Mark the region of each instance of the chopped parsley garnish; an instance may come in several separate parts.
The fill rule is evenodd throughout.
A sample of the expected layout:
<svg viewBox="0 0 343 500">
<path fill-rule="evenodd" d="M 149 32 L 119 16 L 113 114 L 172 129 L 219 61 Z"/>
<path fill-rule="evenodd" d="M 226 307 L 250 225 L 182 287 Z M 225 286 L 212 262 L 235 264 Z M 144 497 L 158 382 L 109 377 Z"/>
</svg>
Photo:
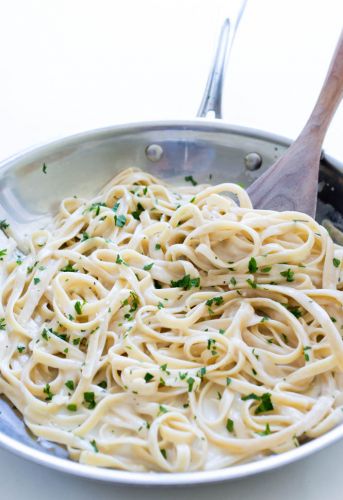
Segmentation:
<svg viewBox="0 0 343 500">
<path fill-rule="evenodd" d="M 88 233 L 87 232 L 83 232 L 82 235 L 82 240 L 80 241 L 85 241 L 89 239 L 90 237 Z"/>
<path fill-rule="evenodd" d="M 77 405 L 75 404 L 68 404 L 67 407 L 68 410 L 72 412 L 78 411 L 77 410 Z"/>
<path fill-rule="evenodd" d="M 88 209 L 89 212 L 94 211 L 96 216 L 98 216 L 100 212 L 100 208 L 102 207 L 106 207 L 106 204 L 102 202 L 98 202 L 91 204 L 91 205 Z"/>
<path fill-rule="evenodd" d="M 80 301 L 76 301 L 75 305 L 74 303 L 74 308 L 78 315 L 82 315 L 82 307 L 83 307 Z"/>
<path fill-rule="evenodd" d="M 159 411 L 158 415 L 160 415 L 166 413 L 168 412 L 166 411 L 168 411 L 166 407 L 162 405 L 159 405 Z"/>
<path fill-rule="evenodd" d="M 310 346 L 306 346 L 303 348 L 303 352 L 305 360 L 307 363 L 310 359 L 309 356 L 310 355 L 306 352 L 312 348 Z"/>
<path fill-rule="evenodd" d="M 231 433 L 233 432 L 234 428 L 234 423 L 232 419 L 228 418 L 226 424 L 226 429 Z"/>
<path fill-rule="evenodd" d="M 179 372 L 179 376 L 180 380 L 183 380 L 187 377 L 188 373 L 186 372 L 183 373 Z"/>
<path fill-rule="evenodd" d="M 39 278 L 35 277 L 34 280 L 34 284 L 37 285 L 41 280 Z"/>
<path fill-rule="evenodd" d="M 61 272 L 77 272 L 77 270 L 73 268 L 73 265 L 69 263 L 68 265 L 61 269 Z"/>
<path fill-rule="evenodd" d="M 114 204 L 113 209 L 112 207 L 113 212 L 117 212 L 118 209 L 120 205 L 120 203 L 118 202 Z"/>
<path fill-rule="evenodd" d="M 256 272 L 258 269 L 257 263 L 255 258 L 253 257 L 252 257 L 249 262 L 248 267 L 250 273 L 256 273 Z"/>
<path fill-rule="evenodd" d="M 90 443 L 92 446 L 95 452 L 96 453 L 100 452 L 99 451 L 95 440 L 91 440 L 93 441 L 90 441 Z"/>
<path fill-rule="evenodd" d="M 225 330 L 223 329 L 219 329 L 219 333 L 222 334 L 226 333 L 225 332 Z"/>
<path fill-rule="evenodd" d="M 162 455 L 164 458 L 165 459 L 167 459 L 167 453 L 165 449 L 160 449 L 160 451 Z"/>
<path fill-rule="evenodd" d="M 45 174 L 47 174 L 47 167 L 46 163 L 43 163 L 42 168 L 42 172 Z"/>
<path fill-rule="evenodd" d="M 254 289 L 258 288 L 257 287 L 257 283 L 256 282 L 251 280 L 252 279 L 248 279 L 246 280 L 250 287 Z"/>
<path fill-rule="evenodd" d="M 185 289 L 183 290 L 188 290 L 194 287 L 196 288 L 200 286 L 200 278 L 191 278 L 189 274 L 188 274 L 179 280 L 175 281 L 172 280 L 170 284 L 171 284 L 172 287 L 179 287 Z"/>
<path fill-rule="evenodd" d="M 261 399 L 260 396 L 255 395 L 257 394 L 252 393 L 251 394 L 244 396 L 241 397 L 242 401 L 245 401 L 253 399 L 254 400 L 259 400 Z"/>
<path fill-rule="evenodd" d="M 124 215 L 120 215 L 118 216 L 116 215 L 114 216 L 115 224 L 118 227 L 123 227 L 125 225 L 126 221 L 126 216 Z"/>
<path fill-rule="evenodd" d="M 186 381 L 188 385 L 188 392 L 192 392 L 193 387 L 194 385 L 195 379 L 193 377 L 189 377 Z"/>
<path fill-rule="evenodd" d="M 65 385 L 68 389 L 73 390 L 75 389 L 74 381 L 72 380 L 68 380 L 65 384 Z"/>
<path fill-rule="evenodd" d="M 88 404 L 87 408 L 90 409 L 94 409 L 96 405 L 94 392 L 85 392 L 84 395 L 84 402 Z"/>
<path fill-rule="evenodd" d="M 222 304 L 223 302 L 223 297 L 219 296 L 218 297 L 214 297 L 210 299 L 207 300 L 206 303 L 207 306 L 212 306 L 213 303 L 218 306 Z"/>
<path fill-rule="evenodd" d="M 167 367 L 167 363 L 166 363 L 162 365 L 161 364 L 160 369 L 168 374 L 171 372 L 168 372 Z"/>
<path fill-rule="evenodd" d="M 123 259 L 122 260 L 119 254 L 117 254 L 116 260 L 116 264 L 122 264 L 124 262 Z"/>
<path fill-rule="evenodd" d="M 47 330 L 44 328 L 42 333 L 42 337 L 47 341 L 51 338 L 50 337 Z"/>
<path fill-rule="evenodd" d="M 157 243 L 155 246 L 155 250 L 160 250 L 161 249 L 161 245 Z"/>
<path fill-rule="evenodd" d="M 45 394 L 48 396 L 44 399 L 47 401 L 51 401 L 54 395 L 51 391 L 50 388 L 50 384 L 47 383 L 43 390 L 44 394 Z"/>
<path fill-rule="evenodd" d="M 102 380 L 104 381 L 99 382 L 97 385 L 102 388 L 104 389 L 108 389 L 107 388 L 108 385 L 106 380 Z"/>
<path fill-rule="evenodd" d="M 290 268 L 285 271 L 280 272 L 280 275 L 284 277 L 285 277 L 287 282 L 291 282 L 294 281 L 294 273 Z"/>
<path fill-rule="evenodd" d="M 9 225 L 5 219 L 4 219 L 0 221 L 0 230 L 4 230 L 3 231 L 7 229 L 9 226 Z"/>
<path fill-rule="evenodd" d="M 271 411 L 274 409 L 271 399 L 271 394 L 269 393 L 264 393 L 259 399 L 262 401 L 256 409 L 255 412 L 256 415 L 264 412 Z"/>
<path fill-rule="evenodd" d="M 151 381 L 154 377 L 154 375 L 150 374 L 152 373 L 147 372 L 144 377 L 145 382 L 147 383 Z"/>
<path fill-rule="evenodd" d="M 19 346 L 18 344 L 17 349 L 19 353 L 21 353 L 25 350 L 25 346 Z"/>
<path fill-rule="evenodd" d="M 81 338 L 74 338 L 72 342 L 74 346 L 75 345 L 79 345 L 81 340 Z"/>
<path fill-rule="evenodd" d="M 206 367 L 202 367 L 202 368 L 198 370 L 197 375 L 198 376 L 202 379 L 205 376 L 206 372 Z"/>
<path fill-rule="evenodd" d="M 231 277 L 230 282 L 234 287 L 237 283 L 237 279 L 236 281 L 235 277 Z"/>
<path fill-rule="evenodd" d="M 196 186 L 198 184 L 197 181 L 195 181 L 192 175 L 188 175 L 190 176 L 185 176 L 184 180 L 187 182 L 189 182 L 194 186 Z"/>
<path fill-rule="evenodd" d="M 159 302 L 157 307 L 159 308 L 157 309 L 161 309 L 164 308 L 164 304 L 161 302 Z"/>
<path fill-rule="evenodd" d="M 144 270 L 147 271 L 151 270 L 154 264 L 153 262 L 149 264 L 148 264 L 143 267 Z"/>
<path fill-rule="evenodd" d="M 333 265 L 337 268 L 340 266 L 341 262 L 339 259 L 335 258 L 333 258 Z"/>
<path fill-rule="evenodd" d="M 299 310 L 299 306 L 293 307 L 288 307 L 287 305 L 287 309 L 297 318 L 300 318 L 302 315 L 301 311 Z"/>
<path fill-rule="evenodd" d="M 260 435 L 262 436 L 265 436 L 271 434 L 271 432 L 270 427 L 268 422 L 265 427 L 265 430 L 261 432 L 256 433 Z"/>
<path fill-rule="evenodd" d="M 0 330 L 5 330 L 6 326 L 5 318 L 0 318 Z"/>
<path fill-rule="evenodd" d="M 231 378 L 227 377 L 226 380 L 226 384 L 227 386 L 231 384 L 232 380 Z"/>
<path fill-rule="evenodd" d="M 4 249 L 0 250 L 0 261 L 2 261 L 4 256 L 8 255 L 7 254 L 7 249 Z"/>
<path fill-rule="evenodd" d="M 132 216 L 137 220 L 140 220 L 140 216 L 143 211 L 145 210 L 141 203 L 138 203 L 136 209 L 136 211 L 132 212 Z"/>
<path fill-rule="evenodd" d="M 259 270 L 263 273 L 268 273 L 270 272 L 272 268 L 271 266 L 266 266 L 268 267 L 264 267 Z"/>
</svg>

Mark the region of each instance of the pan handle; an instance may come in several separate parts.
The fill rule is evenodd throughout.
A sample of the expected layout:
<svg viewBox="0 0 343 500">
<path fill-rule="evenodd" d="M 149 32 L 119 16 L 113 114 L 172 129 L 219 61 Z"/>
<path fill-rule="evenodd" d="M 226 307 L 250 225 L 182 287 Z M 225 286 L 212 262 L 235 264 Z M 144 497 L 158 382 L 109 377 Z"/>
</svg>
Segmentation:
<svg viewBox="0 0 343 500">
<path fill-rule="evenodd" d="M 207 117 L 212 112 L 215 118 L 222 118 L 222 91 L 225 71 L 229 55 L 231 51 L 234 39 L 243 13 L 246 6 L 247 0 L 242 0 L 241 2 L 236 16 L 227 17 L 224 22 L 220 34 L 214 59 L 205 90 L 197 115 L 197 117 Z"/>
</svg>

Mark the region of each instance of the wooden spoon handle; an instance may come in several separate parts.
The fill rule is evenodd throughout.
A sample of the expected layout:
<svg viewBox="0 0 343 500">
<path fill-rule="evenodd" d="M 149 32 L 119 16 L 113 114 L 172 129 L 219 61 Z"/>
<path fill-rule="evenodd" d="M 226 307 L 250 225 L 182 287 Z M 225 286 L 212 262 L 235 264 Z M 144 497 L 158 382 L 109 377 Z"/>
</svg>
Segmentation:
<svg viewBox="0 0 343 500">
<path fill-rule="evenodd" d="M 314 108 L 300 136 L 300 137 L 304 134 L 315 133 L 318 141 L 321 137 L 323 142 L 326 131 L 337 108 L 343 96 L 343 29 L 342 31 L 337 46 L 329 67 L 324 83 Z"/>
<path fill-rule="evenodd" d="M 343 32 L 342 32 L 328 71 L 326 78 L 315 106 L 303 130 L 284 155 L 251 185 L 248 189 L 254 208 L 284 211 L 285 210 L 293 210 L 303 212 L 314 217 L 316 208 L 319 166 L 321 149 L 325 134 L 333 116 L 343 96 Z"/>
</svg>

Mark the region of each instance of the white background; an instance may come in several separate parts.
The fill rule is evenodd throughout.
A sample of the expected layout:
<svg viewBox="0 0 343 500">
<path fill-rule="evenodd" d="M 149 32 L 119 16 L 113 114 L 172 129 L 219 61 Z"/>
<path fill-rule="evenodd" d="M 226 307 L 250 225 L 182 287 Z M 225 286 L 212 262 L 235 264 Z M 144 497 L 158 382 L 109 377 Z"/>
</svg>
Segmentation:
<svg viewBox="0 0 343 500">
<path fill-rule="evenodd" d="M 145 120 L 194 117 L 199 105 L 221 23 L 238 0 L 0 0 L 0 160 L 26 147 L 78 131 L 119 123 Z M 229 65 L 224 91 L 224 115 L 227 122 L 263 129 L 293 138 L 299 133 L 316 99 L 341 28 L 343 16 L 343 1 L 336 0 L 250 0 L 241 23 Z M 199 499 L 295 499 L 342 499 L 341 487 L 343 446 L 342 442 L 304 461 L 274 472 L 224 485 L 175 490 L 140 490 L 101 484 L 71 477 L 31 464 L 0 449 L 1 499 L 12 500 L 99 499 L 168 500 L 177 496 L 182 500 L 194 495 Z M 343 105 L 332 123 L 325 142 L 327 152 L 343 161 Z"/>
</svg>

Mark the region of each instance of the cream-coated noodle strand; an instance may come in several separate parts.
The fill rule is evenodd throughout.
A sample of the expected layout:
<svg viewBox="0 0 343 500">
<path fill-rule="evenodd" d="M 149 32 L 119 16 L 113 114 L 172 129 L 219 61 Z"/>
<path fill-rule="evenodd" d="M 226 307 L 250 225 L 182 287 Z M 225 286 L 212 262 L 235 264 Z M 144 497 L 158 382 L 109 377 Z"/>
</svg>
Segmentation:
<svg viewBox="0 0 343 500">
<path fill-rule="evenodd" d="M 324 227 L 303 213 L 254 210 L 246 192 L 235 184 L 227 183 L 214 186 L 197 185 L 191 175 L 185 178 L 191 183 L 177 189 L 140 170 L 132 168 L 119 173 L 94 199 L 65 198 L 51 226 L 30 234 L 27 256 L 21 255 L 12 236 L 0 250 L 0 390 L 20 411 L 27 426 L 35 436 L 64 445 L 72 459 L 86 464 L 132 471 L 155 471 L 176 472 L 215 469 L 289 450 L 330 430 L 343 420 L 343 313 L 342 270 L 343 248 L 334 244 Z"/>
</svg>

